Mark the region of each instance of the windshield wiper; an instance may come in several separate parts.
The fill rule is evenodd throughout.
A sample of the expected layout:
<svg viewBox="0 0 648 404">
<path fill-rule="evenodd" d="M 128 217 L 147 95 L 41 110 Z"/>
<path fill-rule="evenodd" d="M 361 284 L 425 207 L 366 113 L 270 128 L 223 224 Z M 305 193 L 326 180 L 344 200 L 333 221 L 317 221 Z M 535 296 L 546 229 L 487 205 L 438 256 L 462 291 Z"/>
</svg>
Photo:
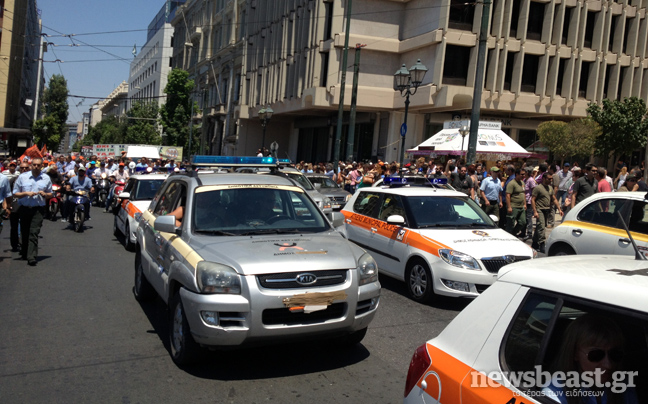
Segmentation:
<svg viewBox="0 0 648 404">
<path fill-rule="evenodd" d="M 494 226 L 484 223 L 469 223 L 471 224 L 466 224 L 456 225 L 459 227 L 486 227 L 491 228 Z"/>
<path fill-rule="evenodd" d="M 426 225 L 419 225 L 418 228 L 426 228 L 443 227 L 457 227 L 457 225 L 455 224 L 430 224 Z"/>
<path fill-rule="evenodd" d="M 302 230 L 294 229 L 259 229 L 251 231 L 242 233 L 240 235 L 254 235 L 275 234 L 294 234 L 303 233 L 303 231 Z"/>
<path fill-rule="evenodd" d="M 232 236 L 236 236 L 237 234 L 220 230 L 196 230 L 196 233 L 206 234 L 217 235 Z"/>
</svg>

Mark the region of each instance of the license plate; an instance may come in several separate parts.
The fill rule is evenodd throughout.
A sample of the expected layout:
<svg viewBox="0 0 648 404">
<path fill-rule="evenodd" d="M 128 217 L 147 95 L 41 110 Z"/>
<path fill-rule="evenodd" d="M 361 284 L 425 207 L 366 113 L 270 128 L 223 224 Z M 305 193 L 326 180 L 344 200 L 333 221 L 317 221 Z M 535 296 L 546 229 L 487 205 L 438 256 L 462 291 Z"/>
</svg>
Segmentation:
<svg viewBox="0 0 648 404">
<path fill-rule="evenodd" d="M 341 205 L 339 204 L 333 204 L 332 207 L 333 209 L 337 209 L 341 207 Z"/>
</svg>

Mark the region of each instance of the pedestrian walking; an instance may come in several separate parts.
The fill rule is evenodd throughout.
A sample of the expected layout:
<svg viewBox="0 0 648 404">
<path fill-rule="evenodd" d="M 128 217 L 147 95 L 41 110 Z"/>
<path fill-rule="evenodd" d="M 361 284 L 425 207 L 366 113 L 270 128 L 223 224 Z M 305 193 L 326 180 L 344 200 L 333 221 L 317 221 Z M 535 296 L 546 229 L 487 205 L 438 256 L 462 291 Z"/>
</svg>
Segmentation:
<svg viewBox="0 0 648 404">
<path fill-rule="evenodd" d="M 483 180 L 480 188 L 482 197 L 484 201 L 483 209 L 487 215 L 495 215 L 499 219 L 499 209 L 503 206 L 501 198 L 502 184 L 499 177 L 500 171 L 498 167 L 494 166 L 491 169 L 491 176 L 486 178 Z"/>
<path fill-rule="evenodd" d="M 0 201 L 1 205 L 0 212 L 0 232 L 2 231 L 3 225 L 2 220 L 9 218 L 10 211 L 11 207 L 11 202 L 12 192 L 10 186 L 10 182 L 7 176 L 3 175 L 0 175 Z"/>
<path fill-rule="evenodd" d="M 37 263 L 38 249 L 38 237 L 42 226 L 45 210 L 46 199 L 52 197 L 52 184 L 49 176 L 41 172 L 43 163 L 42 158 L 34 158 L 31 163 L 31 171 L 26 171 L 19 176 L 16 180 L 13 191 L 14 195 L 18 198 L 22 240 L 21 251 L 21 258 L 27 260 L 30 266 L 35 266 Z"/>
<path fill-rule="evenodd" d="M 598 169 L 596 178 L 598 182 L 597 188 L 597 192 L 611 192 L 613 188 L 611 184 L 606 180 L 606 169 L 601 167 L 598 168 Z"/>
<path fill-rule="evenodd" d="M 532 197 L 532 193 L 533 189 L 538 185 L 534 178 L 533 173 L 535 170 L 531 167 L 527 167 L 525 170 L 525 201 L 527 205 L 526 213 L 526 217 L 527 225 L 526 232 L 523 236 L 524 240 L 531 238 L 533 233 L 533 210 L 531 204 Z"/>
<path fill-rule="evenodd" d="M 514 170 L 514 179 L 507 184 L 506 189 L 506 202 L 507 210 L 506 231 L 515 236 L 523 236 L 526 231 L 526 206 L 524 181 L 525 171 L 518 168 Z"/>
<path fill-rule="evenodd" d="M 574 198 L 572 198 L 572 203 L 571 207 L 573 208 L 580 202 L 588 197 L 593 195 L 597 192 L 598 188 L 598 182 L 595 177 L 598 171 L 596 166 L 592 164 L 586 164 L 584 171 L 584 175 L 574 182 Z"/>
<path fill-rule="evenodd" d="M 542 253 L 545 253 L 546 229 L 548 217 L 550 213 L 551 204 L 556 205 L 561 216 L 564 215 L 555 196 L 552 185 L 553 177 L 549 172 L 545 172 L 542 177 L 542 183 L 534 188 L 532 194 L 532 201 L 533 217 L 536 218 L 536 224 L 533 236 L 532 248 Z"/>
</svg>

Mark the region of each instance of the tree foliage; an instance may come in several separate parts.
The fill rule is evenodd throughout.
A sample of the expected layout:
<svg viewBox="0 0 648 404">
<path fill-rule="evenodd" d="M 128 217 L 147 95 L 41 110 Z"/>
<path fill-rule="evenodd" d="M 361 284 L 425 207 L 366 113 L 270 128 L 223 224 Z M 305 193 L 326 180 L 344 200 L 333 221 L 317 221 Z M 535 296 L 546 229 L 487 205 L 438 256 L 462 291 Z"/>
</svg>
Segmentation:
<svg viewBox="0 0 648 404">
<path fill-rule="evenodd" d="M 167 143 L 171 145 L 182 146 L 187 147 L 190 129 L 189 127 L 193 103 L 194 114 L 199 113 L 198 106 L 191 98 L 191 93 L 194 87 L 194 81 L 188 79 L 189 72 L 179 69 L 173 69 L 169 74 L 167 84 L 164 91 L 167 96 L 167 102 L 160 108 L 160 113 L 163 129 L 167 136 Z M 192 139 L 192 149 L 188 154 L 196 150 L 199 145 L 199 131 L 194 129 Z"/>
<path fill-rule="evenodd" d="M 160 145 L 162 140 L 158 128 L 158 115 L 159 109 L 156 103 L 152 102 L 144 102 L 140 101 L 133 105 L 126 115 L 127 122 L 124 137 L 122 142 L 128 144 L 139 144 Z"/>
<path fill-rule="evenodd" d="M 32 127 L 32 132 L 34 136 L 34 142 L 40 146 L 46 145 L 48 150 L 57 150 L 61 140 L 66 136 L 67 130 L 66 122 L 68 117 L 69 106 L 67 101 L 68 93 L 67 80 L 61 75 L 54 74 L 51 78 L 48 87 L 43 90 L 43 104 L 45 107 L 45 113 L 44 118 L 34 121 Z"/>
<path fill-rule="evenodd" d="M 604 99 L 601 108 L 598 104 L 590 103 L 587 110 L 592 119 L 600 125 L 602 132 L 596 143 L 596 154 L 607 157 L 612 154 L 616 155 L 629 154 L 645 146 L 648 133 L 648 116 L 645 103 L 642 99 L 635 97 L 622 99 L 623 101 Z"/>
<path fill-rule="evenodd" d="M 549 121 L 541 123 L 538 127 L 537 131 L 539 140 L 557 157 L 564 159 L 571 156 L 577 156 L 582 157 L 589 156 L 594 152 L 597 138 L 600 134 L 601 130 L 597 123 L 590 119 L 586 118 L 567 123 L 560 121 Z"/>
</svg>

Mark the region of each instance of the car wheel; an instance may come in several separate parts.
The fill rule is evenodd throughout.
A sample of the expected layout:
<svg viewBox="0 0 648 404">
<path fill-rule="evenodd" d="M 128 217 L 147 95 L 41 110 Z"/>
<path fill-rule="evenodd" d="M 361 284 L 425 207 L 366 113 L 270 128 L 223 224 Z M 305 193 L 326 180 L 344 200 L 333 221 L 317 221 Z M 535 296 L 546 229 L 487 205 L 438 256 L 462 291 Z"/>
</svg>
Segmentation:
<svg viewBox="0 0 648 404">
<path fill-rule="evenodd" d="M 559 256 L 574 255 L 577 253 L 571 247 L 565 244 L 559 244 L 556 246 L 552 247 L 549 253 L 549 256 Z"/>
<path fill-rule="evenodd" d="M 137 301 L 142 302 L 149 301 L 155 298 L 156 294 L 155 290 L 146 278 L 143 272 L 143 268 L 141 252 L 137 250 L 135 258 L 135 273 L 133 293 Z"/>
<path fill-rule="evenodd" d="M 125 230 L 124 234 L 125 238 L 125 247 L 127 251 L 134 251 L 135 249 L 135 245 L 131 240 L 131 233 L 129 224 L 128 219 L 125 224 Z"/>
<path fill-rule="evenodd" d="M 179 366 L 190 364 L 198 360 L 201 349 L 199 345 L 194 340 L 191 334 L 189 326 L 184 311 L 184 307 L 181 300 L 180 294 L 176 293 L 170 302 L 169 331 L 171 357 L 175 363 Z"/>
<path fill-rule="evenodd" d="M 434 296 L 433 287 L 433 280 L 430 268 L 426 262 L 420 259 L 415 259 L 410 262 L 406 270 L 405 279 L 409 296 L 414 300 L 420 303 L 429 303 Z"/>
</svg>

